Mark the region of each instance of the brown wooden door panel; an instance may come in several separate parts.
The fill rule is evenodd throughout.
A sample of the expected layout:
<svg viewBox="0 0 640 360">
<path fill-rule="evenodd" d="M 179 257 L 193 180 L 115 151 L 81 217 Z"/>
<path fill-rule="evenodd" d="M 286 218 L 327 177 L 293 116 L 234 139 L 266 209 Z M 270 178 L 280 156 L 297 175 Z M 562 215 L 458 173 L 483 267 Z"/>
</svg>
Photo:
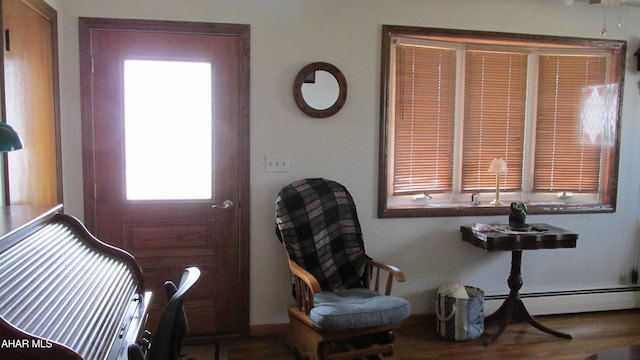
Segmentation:
<svg viewBox="0 0 640 360">
<path fill-rule="evenodd" d="M 2 0 L 3 27 L 5 31 L 4 52 L 4 103 L 5 119 L 21 136 L 25 147 L 21 150 L 8 154 L 7 174 L 8 188 L 8 204 L 48 205 L 62 202 L 61 160 L 60 162 L 57 75 L 56 12 L 45 3 L 33 0 Z"/>
<path fill-rule="evenodd" d="M 89 165 L 85 165 L 85 186 L 93 187 L 93 197 L 85 208 L 94 211 L 87 215 L 97 237 L 131 252 L 141 264 L 145 278 L 145 285 L 155 293 L 149 321 L 153 330 L 165 301 L 163 282 L 169 279 L 177 284 L 185 267 L 198 266 L 202 272 L 201 278 L 189 294 L 185 306 L 189 320 L 190 335 L 223 335 L 243 333 L 248 329 L 248 239 L 246 233 L 246 202 L 241 213 L 240 202 L 249 196 L 244 165 L 248 160 L 245 129 L 248 119 L 244 107 L 248 98 L 246 38 L 239 36 L 167 31 L 161 32 L 153 30 L 92 30 L 87 36 L 91 49 L 92 74 L 91 81 L 83 82 L 91 90 L 91 123 L 85 126 L 83 136 L 92 136 L 91 141 L 85 142 L 85 159 L 89 159 Z M 197 61 L 211 64 L 211 131 L 212 145 L 210 157 L 212 161 L 212 185 L 210 198 L 193 200 L 128 200 L 126 192 L 126 163 L 124 88 L 124 60 Z M 189 138 L 172 140 L 162 151 L 170 152 L 177 147 L 190 147 Z M 234 201 L 235 206 L 228 210 L 211 207 L 226 200 Z M 182 115 L 171 120 L 171 126 L 181 126 Z M 167 161 L 160 166 L 171 168 L 178 164 Z M 150 22 L 134 21 L 139 27 Z M 189 163 L 190 157 L 179 161 Z"/>
<path fill-rule="evenodd" d="M 214 235 L 210 223 L 200 221 L 196 222 L 174 221 L 155 222 L 133 221 L 125 221 L 123 225 L 123 247 L 126 247 L 134 256 L 138 258 L 162 255 L 169 256 L 195 256 L 202 255 L 213 256 L 216 252 L 216 244 L 209 241 Z"/>
</svg>

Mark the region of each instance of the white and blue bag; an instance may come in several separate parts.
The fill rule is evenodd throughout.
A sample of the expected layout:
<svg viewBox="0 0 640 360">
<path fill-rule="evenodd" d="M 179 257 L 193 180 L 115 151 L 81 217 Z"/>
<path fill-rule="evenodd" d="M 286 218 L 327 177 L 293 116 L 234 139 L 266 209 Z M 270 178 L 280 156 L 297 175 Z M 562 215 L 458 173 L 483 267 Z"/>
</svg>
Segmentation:
<svg viewBox="0 0 640 360">
<path fill-rule="evenodd" d="M 484 331 L 484 292 L 479 288 L 468 286 L 464 286 L 459 283 L 454 283 L 437 288 L 435 305 L 436 315 L 436 332 L 445 339 L 457 341 L 464 341 L 478 338 Z"/>
</svg>

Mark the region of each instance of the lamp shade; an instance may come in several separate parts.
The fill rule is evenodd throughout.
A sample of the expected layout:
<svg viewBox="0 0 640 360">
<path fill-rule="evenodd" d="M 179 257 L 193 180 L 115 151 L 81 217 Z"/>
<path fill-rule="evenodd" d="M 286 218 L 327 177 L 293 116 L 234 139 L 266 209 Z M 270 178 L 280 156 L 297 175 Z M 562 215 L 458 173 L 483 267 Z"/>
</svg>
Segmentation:
<svg viewBox="0 0 640 360">
<path fill-rule="evenodd" d="M 0 122 L 0 152 L 6 152 L 20 149 L 24 148 L 22 142 L 19 136 L 11 126 L 5 123 Z"/>
<path fill-rule="evenodd" d="M 494 173 L 498 174 L 499 173 L 503 173 L 507 172 L 507 165 L 505 161 L 501 158 L 499 157 L 495 157 L 492 161 L 489 167 L 488 171 Z"/>
</svg>

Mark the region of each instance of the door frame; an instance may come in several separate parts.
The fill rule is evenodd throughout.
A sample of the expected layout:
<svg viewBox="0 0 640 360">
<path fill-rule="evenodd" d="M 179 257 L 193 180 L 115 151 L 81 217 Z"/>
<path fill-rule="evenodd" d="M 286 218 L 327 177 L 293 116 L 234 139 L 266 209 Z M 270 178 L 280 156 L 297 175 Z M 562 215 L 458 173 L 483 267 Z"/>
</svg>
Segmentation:
<svg viewBox="0 0 640 360">
<path fill-rule="evenodd" d="M 79 17 L 81 101 L 83 180 L 84 214 L 84 223 L 90 231 L 94 231 L 97 220 L 95 186 L 94 136 L 93 99 L 91 71 L 92 67 L 91 40 L 93 30 L 154 31 L 234 36 L 239 38 L 240 56 L 239 72 L 240 90 L 238 106 L 239 144 L 238 152 L 240 161 L 239 168 L 238 220 L 239 242 L 239 257 L 240 329 L 240 335 L 247 335 L 249 331 L 249 288 L 250 258 L 249 254 L 250 240 L 250 148 L 249 140 L 250 120 L 250 25 L 235 24 L 171 21 L 126 19 L 95 18 Z"/>
</svg>

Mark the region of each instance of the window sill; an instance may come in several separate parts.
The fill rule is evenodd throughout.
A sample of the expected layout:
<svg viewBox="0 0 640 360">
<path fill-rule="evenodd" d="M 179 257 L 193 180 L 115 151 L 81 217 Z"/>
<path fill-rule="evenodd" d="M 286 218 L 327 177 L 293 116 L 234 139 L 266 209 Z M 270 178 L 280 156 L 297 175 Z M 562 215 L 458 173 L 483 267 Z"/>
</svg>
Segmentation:
<svg viewBox="0 0 640 360">
<path fill-rule="evenodd" d="M 510 201 L 501 206 L 485 204 L 478 205 L 466 204 L 439 204 L 435 203 L 417 206 L 399 206 L 390 208 L 383 205 L 378 208 L 378 218 L 432 217 L 484 216 L 501 215 L 510 215 Z M 546 202 L 534 202 L 530 203 L 526 203 L 529 215 L 548 214 L 546 215 L 561 214 L 602 213 L 611 213 L 615 212 L 615 207 L 610 204 L 600 203 L 578 203 Z"/>
</svg>

